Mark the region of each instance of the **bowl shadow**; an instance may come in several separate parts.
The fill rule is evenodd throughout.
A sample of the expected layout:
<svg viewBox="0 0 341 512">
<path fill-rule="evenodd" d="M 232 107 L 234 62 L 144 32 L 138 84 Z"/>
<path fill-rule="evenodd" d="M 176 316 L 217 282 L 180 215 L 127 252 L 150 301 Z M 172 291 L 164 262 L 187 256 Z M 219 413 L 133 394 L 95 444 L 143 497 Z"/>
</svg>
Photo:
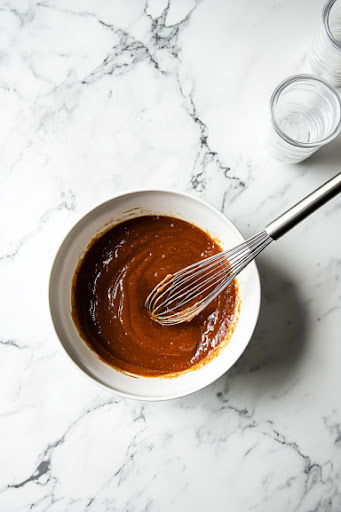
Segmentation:
<svg viewBox="0 0 341 512">
<path fill-rule="evenodd" d="M 289 276 L 284 274 L 283 269 L 261 256 L 257 264 L 262 287 L 262 297 L 260 313 L 256 328 L 249 345 L 237 363 L 237 367 L 240 373 L 254 371 L 263 367 L 275 366 L 285 368 L 289 372 L 302 355 L 306 341 L 306 335 L 307 325 L 305 308 L 302 302 L 297 285 L 291 280 Z"/>
<path fill-rule="evenodd" d="M 307 341 L 307 320 L 306 309 L 298 287 L 280 265 L 271 260 L 266 256 L 261 256 L 257 261 L 262 287 L 262 297 L 260 313 L 256 328 L 248 346 L 234 366 L 215 382 L 205 389 L 209 395 L 219 398 L 233 389 L 235 395 L 240 389 L 245 399 L 245 393 L 252 401 L 259 394 L 265 393 L 281 394 L 288 384 L 298 379 L 297 367 L 302 359 Z M 297 376 L 292 377 L 296 370 Z"/>
</svg>

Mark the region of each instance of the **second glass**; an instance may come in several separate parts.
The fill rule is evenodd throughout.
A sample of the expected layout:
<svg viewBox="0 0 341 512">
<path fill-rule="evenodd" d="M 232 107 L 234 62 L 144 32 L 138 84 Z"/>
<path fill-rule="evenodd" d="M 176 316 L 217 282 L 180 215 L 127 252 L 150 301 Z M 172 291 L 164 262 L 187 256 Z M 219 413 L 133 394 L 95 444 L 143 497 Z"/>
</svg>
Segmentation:
<svg viewBox="0 0 341 512">
<path fill-rule="evenodd" d="M 310 59 L 311 65 L 313 72 L 321 76 L 337 87 L 341 85 L 341 0 L 328 0 L 323 9 L 322 16 L 322 22 L 319 30 L 315 38 Z"/>
<path fill-rule="evenodd" d="M 337 91 L 331 86 L 319 78 L 309 75 L 298 75 L 285 79 L 273 92 L 270 102 L 271 118 L 270 151 L 277 159 L 290 163 L 297 163 L 307 158 L 322 146 L 335 138 L 341 130 L 341 104 Z"/>
</svg>

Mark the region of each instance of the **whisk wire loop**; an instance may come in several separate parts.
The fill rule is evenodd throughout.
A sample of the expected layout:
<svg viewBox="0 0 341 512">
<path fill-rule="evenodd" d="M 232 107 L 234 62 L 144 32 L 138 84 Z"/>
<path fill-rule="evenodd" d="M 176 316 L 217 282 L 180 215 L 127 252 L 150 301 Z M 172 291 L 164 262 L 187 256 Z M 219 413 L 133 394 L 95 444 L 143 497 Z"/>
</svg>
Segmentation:
<svg viewBox="0 0 341 512">
<path fill-rule="evenodd" d="M 272 240 L 270 236 L 266 231 L 262 231 L 235 247 L 199 261 L 173 274 L 168 276 L 153 289 L 147 298 L 145 304 L 154 320 L 165 325 L 174 325 L 190 319 L 199 313 L 230 284 L 249 262 L 253 260 Z"/>
</svg>

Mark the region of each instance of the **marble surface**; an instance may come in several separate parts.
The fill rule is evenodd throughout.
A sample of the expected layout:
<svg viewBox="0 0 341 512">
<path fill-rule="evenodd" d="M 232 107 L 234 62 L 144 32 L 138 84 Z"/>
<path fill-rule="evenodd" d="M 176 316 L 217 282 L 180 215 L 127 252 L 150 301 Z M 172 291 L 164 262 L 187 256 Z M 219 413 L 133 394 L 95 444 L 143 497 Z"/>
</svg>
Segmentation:
<svg viewBox="0 0 341 512">
<path fill-rule="evenodd" d="M 264 146 L 268 99 L 273 89 L 284 77 L 309 70 L 307 56 L 323 3 L 319 0 L 148 0 L 39 0 L 0 0 L 0 213 L 0 512 L 144 511 L 341 512 L 341 287 L 341 199 L 336 199 L 258 258 L 264 296 L 259 323 L 247 351 L 224 377 L 192 396 L 163 403 L 143 403 L 122 399 L 100 388 L 77 371 L 60 348 L 49 317 L 47 294 L 49 269 L 58 246 L 70 227 L 93 206 L 125 190 L 140 187 L 168 187 L 188 191 L 207 200 L 225 213 L 245 235 L 249 235 L 338 170 L 341 160 L 340 140 L 333 142 L 301 165 L 289 166 L 272 160 Z"/>
</svg>

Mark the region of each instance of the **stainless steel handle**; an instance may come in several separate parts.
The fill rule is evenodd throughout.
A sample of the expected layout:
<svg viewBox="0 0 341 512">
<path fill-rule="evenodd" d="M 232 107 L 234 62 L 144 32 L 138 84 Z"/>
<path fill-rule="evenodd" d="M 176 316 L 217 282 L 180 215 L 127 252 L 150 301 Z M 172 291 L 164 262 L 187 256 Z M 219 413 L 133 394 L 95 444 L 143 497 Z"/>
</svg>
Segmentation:
<svg viewBox="0 0 341 512">
<path fill-rule="evenodd" d="M 293 227 L 331 199 L 341 192 L 341 171 L 338 174 L 324 184 L 273 221 L 264 228 L 268 234 L 275 240 L 282 236 Z"/>
</svg>

